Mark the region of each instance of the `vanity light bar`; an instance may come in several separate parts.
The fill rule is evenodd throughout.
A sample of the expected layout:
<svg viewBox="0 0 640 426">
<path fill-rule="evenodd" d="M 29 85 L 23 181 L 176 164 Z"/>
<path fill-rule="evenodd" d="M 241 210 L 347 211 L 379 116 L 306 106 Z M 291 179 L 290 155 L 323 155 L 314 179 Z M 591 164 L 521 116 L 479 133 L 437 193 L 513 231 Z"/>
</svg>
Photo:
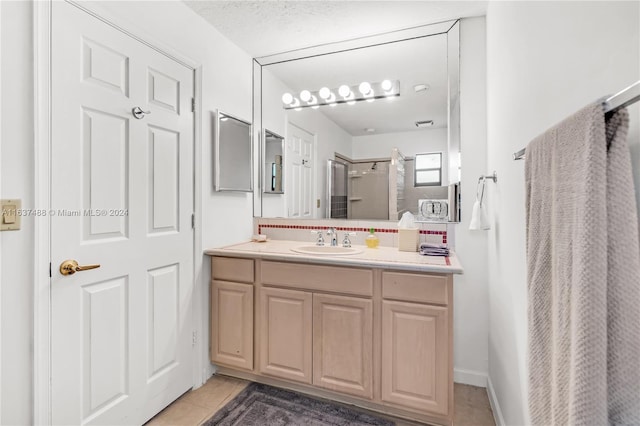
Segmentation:
<svg viewBox="0 0 640 426">
<path fill-rule="evenodd" d="M 356 102 L 365 101 L 373 102 L 376 99 L 380 99 L 400 96 L 400 84 L 399 80 L 385 80 L 381 82 L 371 83 L 365 82 L 351 86 L 343 85 L 337 88 L 330 89 L 330 94 L 328 97 L 325 88 L 314 91 L 302 90 L 297 98 L 289 93 L 285 93 L 282 98 L 284 110 L 299 110 L 303 108 L 317 108 L 320 106 L 334 106 L 338 104 L 352 104 Z"/>
</svg>

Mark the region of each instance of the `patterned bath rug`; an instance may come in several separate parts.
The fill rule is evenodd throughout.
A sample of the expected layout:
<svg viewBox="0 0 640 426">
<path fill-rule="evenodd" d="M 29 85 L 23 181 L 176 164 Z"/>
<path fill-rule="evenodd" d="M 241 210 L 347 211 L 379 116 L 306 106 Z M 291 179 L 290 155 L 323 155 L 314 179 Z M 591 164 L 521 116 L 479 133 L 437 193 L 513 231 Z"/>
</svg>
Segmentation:
<svg viewBox="0 0 640 426">
<path fill-rule="evenodd" d="M 360 412 L 344 406 L 326 401 L 316 399 L 297 393 L 257 383 L 251 383 L 244 390 L 228 403 L 210 419 L 202 424 L 205 426 L 348 426 L 395 426 L 394 422 L 371 415 Z"/>
</svg>

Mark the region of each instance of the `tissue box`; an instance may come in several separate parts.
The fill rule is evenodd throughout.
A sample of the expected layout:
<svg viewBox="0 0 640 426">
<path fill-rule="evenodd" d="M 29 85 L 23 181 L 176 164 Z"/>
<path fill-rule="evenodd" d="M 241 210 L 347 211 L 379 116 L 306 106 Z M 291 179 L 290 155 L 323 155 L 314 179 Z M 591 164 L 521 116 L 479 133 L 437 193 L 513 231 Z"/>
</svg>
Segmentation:
<svg viewBox="0 0 640 426">
<path fill-rule="evenodd" d="M 419 237 L 419 228 L 399 228 L 398 231 L 398 250 L 403 251 L 416 252 L 418 247 Z"/>
</svg>

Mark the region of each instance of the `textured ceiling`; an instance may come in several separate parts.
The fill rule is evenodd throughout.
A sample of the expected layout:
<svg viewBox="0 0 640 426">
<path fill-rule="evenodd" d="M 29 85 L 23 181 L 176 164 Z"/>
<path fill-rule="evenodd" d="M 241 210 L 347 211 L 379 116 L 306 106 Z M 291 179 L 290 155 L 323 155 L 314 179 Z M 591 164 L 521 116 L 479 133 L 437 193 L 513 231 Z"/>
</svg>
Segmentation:
<svg viewBox="0 0 640 426">
<path fill-rule="evenodd" d="M 224 35 L 254 57 L 258 57 L 311 46 L 344 40 L 463 17 L 484 15 L 486 11 L 486 1 L 291 1 L 200 1 L 186 0 L 186 4 L 210 23 Z"/>
<path fill-rule="evenodd" d="M 185 0 L 186 4 L 234 43 L 255 58 L 292 50 L 336 42 L 464 17 L 485 15 L 486 9 L 485 1 L 302 1 L 200 1 Z M 434 120 L 434 127 L 446 127 L 447 107 L 446 36 L 442 35 L 371 48 L 265 66 L 287 89 L 297 94 L 302 89 L 317 90 L 322 86 L 337 87 L 341 84 L 357 84 L 362 81 L 378 82 L 384 79 L 399 79 L 401 87 L 401 96 L 392 100 L 383 100 L 372 103 L 361 102 L 354 105 L 339 105 L 335 108 L 323 107 L 315 112 L 325 115 L 353 136 L 366 134 L 365 128 L 375 128 L 377 134 L 416 130 L 415 120 Z M 274 108 L 283 108 L 280 99 L 283 91 L 275 91 L 272 100 L 264 100 Z M 424 83 L 431 85 L 429 92 L 414 93 L 413 84 Z"/>
</svg>

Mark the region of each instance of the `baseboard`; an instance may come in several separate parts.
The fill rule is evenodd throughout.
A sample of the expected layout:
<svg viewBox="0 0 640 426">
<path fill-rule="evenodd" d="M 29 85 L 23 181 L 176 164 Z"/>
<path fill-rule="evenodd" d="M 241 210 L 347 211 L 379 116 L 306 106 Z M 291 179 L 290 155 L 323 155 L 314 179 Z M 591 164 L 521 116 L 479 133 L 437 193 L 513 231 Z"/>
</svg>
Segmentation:
<svg viewBox="0 0 640 426">
<path fill-rule="evenodd" d="M 489 400 L 494 416 L 496 422 L 496 426 L 505 426 L 505 422 L 503 416 L 494 388 L 491 381 L 490 377 L 487 377 L 487 387 Z"/>
<path fill-rule="evenodd" d="M 464 384 L 480 387 L 487 388 L 487 374 L 482 372 L 470 370 L 460 369 L 454 369 L 454 382 Z"/>
</svg>

